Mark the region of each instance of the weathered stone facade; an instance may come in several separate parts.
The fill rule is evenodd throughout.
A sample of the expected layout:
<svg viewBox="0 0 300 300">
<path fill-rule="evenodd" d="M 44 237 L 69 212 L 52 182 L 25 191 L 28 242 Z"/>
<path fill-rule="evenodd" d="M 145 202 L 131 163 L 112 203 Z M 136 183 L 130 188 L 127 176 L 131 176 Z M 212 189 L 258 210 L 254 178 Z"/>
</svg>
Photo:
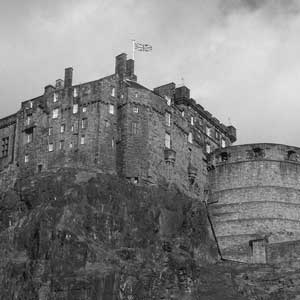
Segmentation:
<svg viewBox="0 0 300 300">
<path fill-rule="evenodd" d="M 51 169 L 55 169 L 63 166 L 94 170 L 100 172 L 119 175 L 135 182 L 153 184 L 163 181 L 176 184 L 189 195 L 202 196 L 207 182 L 207 174 L 206 155 L 219 147 L 228 146 L 236 140 L 235 128 L 231 126 L 227 127 L 221 123 L 190 97 L 188 87 L 177 87 L 172 83 L 156 88 L 152 91 L 139 84 L 134 73 L 134 62 L 123 53 L 116 57 L 115 73 L 101 79 L 78 85 L 72 85 L 73 68 L 65 68 L 65 80 L 57 79 L 55 86 L 49 85 L 45 87 L 44 94 L 36 98 L 22 102 L 21 109 L 14 115 L 0 120 L 0 140 L 2 148 L 0 159 L 0 171 L 12 165 L 21 176 L 28 176 Z"/>
<path fill-rule="evenodd" d="M 249 145 L 234 146 L 217 150 L 211 157 L 209 171 L 210 184 L 209 207 L 218 244 L 222 254 L 223 258 L 245 262 L 263 263 L 267 262 L 280 261 L 278 253 L 285 252 L 281 260 L 288 259 L 295 257 L 294 250 L 299 248 L 300 232 L 300 149 L 284 145 L 270 144 L 253 144 Z M 299 250 L 296 255 L 299 257 Z"/>
</svg>

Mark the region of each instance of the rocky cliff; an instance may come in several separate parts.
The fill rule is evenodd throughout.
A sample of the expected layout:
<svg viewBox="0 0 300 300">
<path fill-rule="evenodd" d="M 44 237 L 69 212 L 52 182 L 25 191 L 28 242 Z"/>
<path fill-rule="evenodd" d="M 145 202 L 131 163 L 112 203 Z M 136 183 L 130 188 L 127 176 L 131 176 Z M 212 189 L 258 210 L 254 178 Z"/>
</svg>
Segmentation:
<svg viewBox="0 0 300 300">
<path fill-rule="evenodd" d="M 221 300 L 232 299 L 297 299 L 297 286 L 300 280 L 295 267 L 251 266 L 222 262 L 218 258 L 217 249 L 208 225 L 206 210 L 201 202 L 184 196 L 174 187 L 141 187 L 133 185 L 112 176 L 77 171 L 70 169 L 62 169 L 55 173 L 44 174 L 38 177 L 19 179 L 3 187 L 0 196 L 0 299 L 41 300 L 68 299 L 72 300 L 171 299 Z"/>
</svg>

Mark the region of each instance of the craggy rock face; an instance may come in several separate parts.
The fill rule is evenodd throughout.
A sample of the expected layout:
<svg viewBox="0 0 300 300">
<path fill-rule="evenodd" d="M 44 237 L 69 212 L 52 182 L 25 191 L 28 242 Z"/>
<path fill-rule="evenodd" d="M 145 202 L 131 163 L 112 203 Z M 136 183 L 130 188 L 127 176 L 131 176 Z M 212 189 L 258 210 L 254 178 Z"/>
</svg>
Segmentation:
<svg viewBox="0 0 300 300">
<path fill-rule="evenodd" d="M 201 264 L 215 260 L 216 250 L 209 233 L 203 205 L 182 195 L 175 189 L 168 190 L 161 188 L 145 188 L 134 186 L 114 177 L 78 172 L 71 170 L 62 170 L 54 174 L 49 174 L 39 178 L 28 178 L 18 181 L 13 189 L 1 194 L 0 203 L 1 236 L 0 241 L 0 299 L 73 299 L 168 299 L 173 295 L 177 300 L 190 295 Z"/>
<path fill-rule="evenodd" d="M 199 200 L 185 197 L 174 188 L 149 188 L 134 186 L 115 177 L 65 169 L 53 174 L 46 174 L 39 178 L 28 178 L 17 181 L 14 188 L 7 189 L 0 194 L 0 299 L 37 300 L 141 300 L 145 299 L 224 300 L 260 299 L 269 300 L 289 300 L 296 299 L 300 278 L 296 271 L 291 273 L 291 267 L 285 268 L 217 262 L 217 251 L 208 227 L 205 209 Z"/>
</svg>

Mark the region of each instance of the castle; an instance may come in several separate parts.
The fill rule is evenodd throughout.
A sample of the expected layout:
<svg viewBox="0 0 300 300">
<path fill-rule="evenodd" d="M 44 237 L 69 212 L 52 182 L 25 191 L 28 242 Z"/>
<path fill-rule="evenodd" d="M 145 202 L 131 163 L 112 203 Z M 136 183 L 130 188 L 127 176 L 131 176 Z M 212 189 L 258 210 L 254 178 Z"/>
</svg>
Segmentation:
<svg viewBox="0 0 300 300">
<path fill-rule="evenodd" d="M 66 68 L 64 79 L 57 79 L 55 85 L 46 85 L 43 95 L 23 102 L 18 112 L 0 120 L 0 183 L 6 181 L 12 172 L 18 176 L 30 176 L 63 167 L 71 167 L 118 175 L 137 184 L 157 184 L 162 181 L 176 184 L 184 193 L 207 203 L 213 234 L 222 257 L 243 262 L 266 262 L 283 259 L 280 250 L 292 254 L 285 250 L 299 247 L 296 241 L 300 239 L 300 187 L 300 165 L 298 161 L 300 149 L 283 145 L 261 144 L 238 146 L 231 146 L 236 140 L 236 129 L 232 126 L 226 126 L 190 97 L 190 90 L 185 86 L 176 87 L 175 83 L 169 83 L 150 90 L 138 83 L 134 70 L 134 62 L 123 53 L 116 57 L 114 74 L 94 81 L 76 85 L 72 84 L 73 68 Z"/>
</svg>

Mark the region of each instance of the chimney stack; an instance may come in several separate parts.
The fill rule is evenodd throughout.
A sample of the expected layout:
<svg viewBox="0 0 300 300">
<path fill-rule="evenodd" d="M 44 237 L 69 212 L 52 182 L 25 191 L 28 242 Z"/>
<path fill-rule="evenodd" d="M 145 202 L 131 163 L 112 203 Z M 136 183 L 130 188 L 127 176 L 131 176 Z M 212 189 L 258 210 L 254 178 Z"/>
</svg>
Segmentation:
<svg viewBox="0 0 300 300">
<path fill-rule="evenodd" d="M 73 68 L 71 67 L 67 68 L 65 70 L 64 87 L 67 88 L 72 86 L 73 71 Z"/>
</svg>

